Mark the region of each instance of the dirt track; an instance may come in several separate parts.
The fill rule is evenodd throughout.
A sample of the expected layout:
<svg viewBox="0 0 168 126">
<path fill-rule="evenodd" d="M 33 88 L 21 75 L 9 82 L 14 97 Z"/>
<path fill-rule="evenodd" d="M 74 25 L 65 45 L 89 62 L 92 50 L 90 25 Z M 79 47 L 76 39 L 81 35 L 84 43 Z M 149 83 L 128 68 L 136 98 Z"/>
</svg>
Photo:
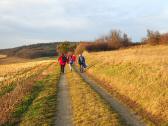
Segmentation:
<svg viewBox="0 0 168 126">
<path fill-rule="evenodd" d="M 88 83 L 91 87 L 92 88 L 100 95 L 101 95 L 104 100 L 115 110 L 126 123 L 127 124 L 131 126 L 144 126 L 146 125 L 142 122 L 141 122 L 139 117 L 137 116 L 132 112 L 127 107 L 121 103 L 115 98 L 111 96 L 108 92 L 97 84 L 96 83 L 96 82 L 89 78 L 85 73 L 80 73 L 76 68 L 77 73 L 78 72 L 85 82 L 87 82 L 87 85 Z"/>
<path fill-rule="evenodd" d="M 108 92 L 97 84 L 96 83 L 96 82 L 89 78 L 85 73 L 80 73 L 75 67 L 75 71 L 83 78 L 83 80 L 88 83 L 87 84 L 99 94 L 113 109 L 114 110 L 119 114 L 122 120 L 124 120 L 125 123 L 130 126 L 145 126 L 145 123 L 141 122 L 139 117 L 134 114 L 131 110 L 121 103 L 115 98 L 111 96 Z M 72 115 L 70 102 L 69 93 L 68 87 L 65 75 L 62 75 L 60 79 L 58 93 L 58 102 L 56 124 L 58 126 L 72 126 L 72 121 L 71 119 Z"/>
<path fill-rule="evenodd" d="M 57 103 L 59 104 L 57 104 L 56 119 L 55 125 L 58 126 L 72 126 L 72 122 L 71 118 L 72 120 L 71 114 L 72 116 L 71 110 L 71 106 L 69 97 L 69 93 L 66 77 L 66 75 L 62 74 L 60 78 L 60 80 L 58 86 L 58 87 Z"/>
</svg>

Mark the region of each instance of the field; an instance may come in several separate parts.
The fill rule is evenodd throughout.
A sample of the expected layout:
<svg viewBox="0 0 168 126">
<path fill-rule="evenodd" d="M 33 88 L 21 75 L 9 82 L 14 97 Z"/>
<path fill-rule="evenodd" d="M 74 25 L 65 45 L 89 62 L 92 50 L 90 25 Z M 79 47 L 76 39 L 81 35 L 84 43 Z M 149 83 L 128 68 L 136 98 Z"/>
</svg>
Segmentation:
<svg viewBox="0 0 168 126">
<path fill-rule="evenodd" d="M 7 56 L 5 55 L 0 55 L 0 59 L 5 58 Z"/>
<path fill-rule="evenodd" d="M 5 56 L 2 58 L 0 58 L 0 65 L 7 64 L 21 63 L 24 63 L 29 61 L 31 60 L 17 57 L 11 57 Z"/>
<path fill-rule="evenodd" d="M 143 117 L 149 125 L 168 125 L 168 66 L 168 46 L 139 46 L 127 49 L 122 49 L 118 51 L 112 51 L 92 53 L 86 53 L 84 54 L 90 67 L 87 71 L 88 74 L 101 83 L 101 85 L 118 98 L 124 103 L 125 103 L 134 111 Z"/>
<path fill-rule="evenodd" d="M 67 64 L 65 74 L 60 74 L 60 66 L 55 58 L 41 58 L 29 60 L 12 57 L 10 58 L 7 57 L 0 59 L 4 61 L 0 66 L 0 125 L 5 126 L 15 126 L 19 125 L 24 126 L 38 126 L 42 125 L 49 126 L 55 125 L 62 126 L 62 125 L 75 126 L 134 126 L 136 125 L 141 126 L 147 125 L 148 126 L 168 126 L 168 54 L 168 46 L 138 46 L 135 47 L 113 51 L 91 53 L 85 52 L 84 55 L 87 61 L 88 67 L 84 73 L 79 73 L 78 68 L 74 66 L 73 72 L 69 70 L 69 66 Z M 5 63 L 4 59 L 8 59 Z"/>
<path fill-rule="evenodd" d="M 20 63 L 12 63 L 8 64 L 0 65 L 0 103 L 1 101 L 0 108 L 0 125 L 18 125 L 16 124 L 25 125 L 38 125 L 42 124 L 51 125 L 54 121 L 53 117 L 55 116 L 56 93 L 55 88 L 56 90 L 56 83 L 58 80 L 60 73 L 59 75 L 59 70 L 58 65 L 54 65 L 54 60 L 33 60 L 28 62 Z M 52 116 L 49 119 L 48 116 Z"/>
<path fill-rule="evenodd" d="M 20 62 L 0 65 L 0 74 L 1 78 L 0 83 L 0 103 L 1 101 L 0 108 L 0 125 L 6 126 L 11 125 L 31 126 L 44 125 L 55 125 L 55 118 L 57 111 L 57 94 L 58 90 L 57 87 L 57 83 L 60 77 L 59 66 L 55 64 L 55 60 L 49 60 L 48 58 L 38 59 L 25 62 Z M 71 73 L 66 67 L 67 71 L 68 87 L 70 92 L 70 96 L 72 107 L 73 114 L 72 117 L 72 123 L 77 126 L 82 125 L 109 125 L 119 126 L 124 124 L 117 113 L 111 109 L 109 105 L 92 89 L 88 86 L 76 72 Z M 80 85 L 76 85 L 77 82 Z"/>
</svg>

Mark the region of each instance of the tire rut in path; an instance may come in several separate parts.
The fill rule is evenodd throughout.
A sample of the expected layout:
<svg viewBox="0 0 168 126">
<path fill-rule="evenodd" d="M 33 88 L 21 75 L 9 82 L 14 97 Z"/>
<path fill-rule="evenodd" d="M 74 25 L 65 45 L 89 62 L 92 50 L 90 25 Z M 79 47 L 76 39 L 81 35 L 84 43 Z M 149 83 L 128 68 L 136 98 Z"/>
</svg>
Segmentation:
<svg viewBox="0 0 168 126">
<path fill-rule="evenodd" d="M 69 93 L 68 84 L 66 79 L 66 75 L 64 74 L 62 74 L 60 78 L 60 80 L 58 86 L 57 102 L 57 106 L 56 117 L 55 126 L 72 126 L 72 115 L 71 106 Z"/>
<path fill-rule="evenodd" d="M 121 119 L 124 120 L 127 125 L 132 126 L 146 126 L 144 122 L 140 121 L 140 118 L 131 111 L 130 110 L 129 108 L 122 104 L 121 103 L 120 101 L 115 98 L 104 89 L 100 86 L 93 80 L 90 78 L 84 73 L 80 73 L 77 69 L 78 68 L 75 68 L 76 72 L 82 77 L 85 82 L 88 82 L 86 83 L 92 87 L 90 88 L 92 88 L 107 102 L 112 108 L 114 110 L 119 114 Z"/>
</svg>

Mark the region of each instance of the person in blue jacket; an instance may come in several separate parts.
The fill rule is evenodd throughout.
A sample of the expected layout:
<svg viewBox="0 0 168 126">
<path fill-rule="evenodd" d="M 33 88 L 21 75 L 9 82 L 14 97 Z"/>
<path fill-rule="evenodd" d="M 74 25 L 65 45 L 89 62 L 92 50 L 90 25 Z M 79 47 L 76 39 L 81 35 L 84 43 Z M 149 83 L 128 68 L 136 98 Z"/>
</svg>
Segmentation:
<svg viewBox="0 0 168 126">
<path fill-rule="evenodd" d="M 88 67 L 86 65 L 85 57 L 81 54 L 80 54 L 78 59 L 78 63 L 80 67 L 80 72 L 84 72 L 84 68 Z"/>
</svg>

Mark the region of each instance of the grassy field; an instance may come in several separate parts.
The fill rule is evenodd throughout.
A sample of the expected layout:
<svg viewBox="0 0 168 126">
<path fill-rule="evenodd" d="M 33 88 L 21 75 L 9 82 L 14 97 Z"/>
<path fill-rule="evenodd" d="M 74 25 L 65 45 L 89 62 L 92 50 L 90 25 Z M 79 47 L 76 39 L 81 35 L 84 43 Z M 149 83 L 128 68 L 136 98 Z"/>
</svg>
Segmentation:
<svg viewBox="0 0 168 126">
<path fill-rule="evenodd" d="M 18 63 L 22 63 L 20 62 L 25 63 L 32 60 L 28 59 L 26 59 L 15 57 L 2 57 L 4 58 L 0 58 L 0 65 L 5 64 L 9 64 Z"/>
<path fill-rule="evenodd" d="M 85 57 L 86 55 L 87 62 L 90 67 L 87 71 L 93 78 L 101 82 L 104 87 L 110 92 L 132 108 L 137 113 L 143 116 L 143 118 L 147 121 L 149 125 L 157 125 L 155 126 L 161 125 L 165 126 L 168 125 L 168 46 L 139 46 L 131 48 L 127 49 L 123 49 L 118 51 L 112 51 L 93 53 L 84 53 Z"/>
<path fill-rule="evenodd" d="M 86 84 L 78 74 L 74 72 L 69 72 L 67 75 L 68 82 L 69 84 L 71 100 L 73 115 L 73 122 L 74 126 L 114 126 L 118 126 L 123 125 L 122 121 L 120 120 L 118 116 L 107 104 L 94 90 L 90 88 L 90 86 Z"/>
<path fill-rule="evenodd" d="M 46 78 L 38 82 L 38 86 L 40 86 L 34 91 L 36 95 L 36 92 L 39 92 L 37 97 L 35 97 L 33 101 L 31 106 L 30 106 L 28 111 L 24 114 L 21 120 L 20 126 L 30 125 L 32 126 L 43 125 L 47 126 L 54 125 L 56 109 L 56 93 L 57 93 L 56 89 L 57 85 L 56 85 L 59 79 L 59 71 L 58 66 L 54 65 L 54 66 L 50 68 L 48 75 Z M 27 96 L 29 97 L 33 96 L 34 92 Z M 19 108 L 24 106 L 22 105 Z M 27 102 L 27 98 L 26 96 L 26 100 Z"/>
<path fill-rule="evenodd" d="M 5 56 L 7 55 L 1 55 L 0 53 L 0 59 L 7 57 Z"/>
<path fill-rule="evenodd" d="M 55 99 L 56 93 L 56 83 L 59 77 L 59 69 L 57 65 L 53 64 L 54 60 L 34 60 L 29 62 L 21 63 L 16 63 L 0 65 L 0 111 L 0 125 L 14 125 L 18 124 L 29 125 L 37 125 L 44 124 L 49 125 L 53 122 L 53 118 L 55 114 L 55 110 L 56 98 Z M 34 120 L 31 119 L 34 118 Z"/>
<path fill-rule="evenodd" d="M 8 93 L 16 87 L 19 83 L 23 83 L 29 79 L 33 79 L 32 78 L 37 76 L 38 74 L 42 72 L 44 68 L 48 67 L 51 63 L 51 61 L 32 61 L 34 62 L 18 63 L 12 64 L 0 65 L 0 96 L 5 95 L 3 94 Z"/>
</svg>

